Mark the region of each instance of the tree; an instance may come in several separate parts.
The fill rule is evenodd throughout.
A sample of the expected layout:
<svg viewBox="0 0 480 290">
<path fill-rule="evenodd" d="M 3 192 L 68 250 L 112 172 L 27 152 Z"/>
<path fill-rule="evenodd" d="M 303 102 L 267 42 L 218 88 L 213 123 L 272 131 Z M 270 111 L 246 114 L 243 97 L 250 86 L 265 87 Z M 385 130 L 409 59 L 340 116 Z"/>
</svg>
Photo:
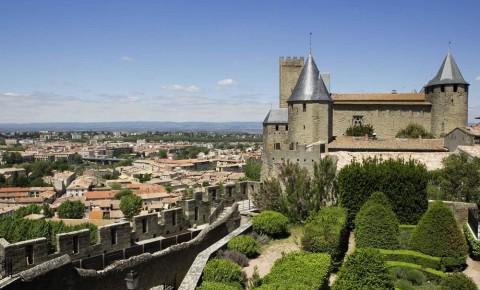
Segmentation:
<svg viewBox="0 0 480 290">
<path fill-rule="evenodd" d="M 84 204 L 80 201 L 72 201 L 68 200 L 64 202 L 58 207 L 58 215 L 60 218 L 75 219 L 80 219 L 84 217 L 85 208 Z"/>
<path fill-rule="evenodd" d="M 121 190 L 115 194 L 115 199 L 121 200 L 121 198 L 127 195 L 129 195 L 133 194 L 133 191 L 130 189 L 123 189 Z"/>
<path fill-rule="evenodd" d="M 121 198 L 120 207 L 121 210 L 125 217 L 130 220 L 135 216 L 139 214 L 141 210 L 142 206 L 142 200 L 139 196 L 132 194 L 128 195 L 126 195 Z"/>
<path fill-rule="evenodd" d="M 470 159 L 468 155 L 464 153 L 452 154 L 442 160 L 443 168 L 439 175 L 439 183 L 441 190 L 445 195 L 447 199 L 457 201 L 480 203 L 480 159 L 477 157 Z"/>
<path fill-rule="evenodd" d="M 400 130 L 396 135 L 397 138 L 419 138 L 432 139 L 433 135 L 426 130 L 422 125 L 414 123 L 410 123 L 406 128 Z"/>
<path fill-rule="evenodd" d="M 260 181 L 261 171 L 261 164 L 258 162 L 252 159 L 249 159 L 246 164 L 245 167 L 245 176 L 248 180 L 259 181 Z"/>
<path fill-rule="evenodd" d="M 47 218 L 49 218 L 53 217 L 54 213 L 53 211 L 48 204 L 43 204 L 42 209 L 43 215 Z"/>
<path fill-rule="evenodd" d="M 348 136 L 355 136 L 359 137 L 360 136 L 371 135 L 374 133 L 374 129 L 372 125 L 368 124 L 363 125 L 362 123 L 361 125 L 351 126 L 348 129 L 347 127 L 346 134 Z"/>
<path fill-rule="evenodd" d="M 168 153 L 167 150 L 159 150 L 158 155 L 160 158 L 164 159 L 168 157 Z"/>
<path fill-rule="evenodd" d="M 320 159 L 318 163 L 315 161 L 314 168 L 314 172 L 312 186 L 314 200 L 312 200 L 314 210 L 317 210 L 327 205 L 333 205 L 337 203 L 337 191 L 336 168 L 337 170 L 336 161 L 332 156 L 327 156 Z"/>
</svg>

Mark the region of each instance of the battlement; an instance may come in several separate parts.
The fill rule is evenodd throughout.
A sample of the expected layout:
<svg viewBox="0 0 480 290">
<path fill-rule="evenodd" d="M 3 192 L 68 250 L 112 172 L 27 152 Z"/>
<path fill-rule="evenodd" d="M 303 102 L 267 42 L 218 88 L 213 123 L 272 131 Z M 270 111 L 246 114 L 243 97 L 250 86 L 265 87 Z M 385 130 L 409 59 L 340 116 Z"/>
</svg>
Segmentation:
<svg viewBox="0 0 480 290">
<path fill-rule="evenodd" d="M 131 222 L 123 221 L 99 227 L 96 234 L 96 242 L 92 244 L 90 231 L 86 229 L 65 233 L 57 234 L 54 252 L 49 248 L 49 244 L 46 238 L 39 238 L 15 243 L 11 243 L 0 237 L 0 277 L 11 275 L 27 269 L 65 254 L 69 255 L 76 267 L 88 269 L 102 269 L 117 260 L 124 259 L 147 252 L 152 253 L 156 252 L 176 244 L 191 240 L 199 234 L 198 225 L 207 224 L 214 219 L 211 215 L 219 207 L 223 207 L 248 198 L 258 187 L 255 182 L 246 181 L 238 183 L 207 187 L 204 192 L 196 192 L 192 199 L 180 201 L 177 207 L 163 210 L 159 213 L 152 213 L 134 216 Z"/>
<path fill-rule="evenodd" d="M 279 57 L 279 61 L 281 65 L 287 64 L 296 65 L 302 65 L 303 67 L 304 61 L 304 57 L 290 56 L 281 56 L 283 57 Z"/>
</svg>

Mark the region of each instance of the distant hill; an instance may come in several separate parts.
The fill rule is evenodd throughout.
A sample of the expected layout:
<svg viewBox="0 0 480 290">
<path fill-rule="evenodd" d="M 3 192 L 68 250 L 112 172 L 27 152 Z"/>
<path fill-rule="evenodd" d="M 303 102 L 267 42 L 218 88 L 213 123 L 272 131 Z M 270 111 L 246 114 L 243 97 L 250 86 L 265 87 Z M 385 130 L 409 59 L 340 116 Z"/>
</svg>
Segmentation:
<svg viewBox="0 0 480 290">
<path fill-rule="evenodd" d="M 263 125 L 259 122 L 174 122 L 103 122 L 81 123 L 66 123 L 8 123 L 0 124 L 0 131 L 40 131 L 44 130 L 49 131 L 123 131 L 134 132 L 157 131 L 183 131 L 198 132 L 202 131 L 211 132 L 233 132 L 256 133 L 261 133 Z"/>
</svg>

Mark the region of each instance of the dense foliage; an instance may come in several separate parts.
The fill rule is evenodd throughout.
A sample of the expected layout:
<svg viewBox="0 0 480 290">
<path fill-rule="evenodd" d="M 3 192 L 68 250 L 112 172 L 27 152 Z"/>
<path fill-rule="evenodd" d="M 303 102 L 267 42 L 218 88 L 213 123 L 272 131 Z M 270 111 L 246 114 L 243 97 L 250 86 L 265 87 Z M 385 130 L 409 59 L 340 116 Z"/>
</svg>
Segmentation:
<svg viewBox="0 0 480 290">
<path fill-rule="evenodd" d="M 198 290 L 241 290 L 242 288 L 240 284 L 236 283 L 224 283 L 216 282 L 206 281 L 202 283 L 200 287 L 196 288 Z"/>
<path fill-rule="evenodd" d="M 347 290 L 380 289 L 393 289 L 393 283 L 389 275 L 384 261 L 379 251 L 371 249 L 357 249 L 354 253 L 349 256 L 339 271 L 337 279 L 332 288 L 332 290 Z"/>
<path fill-rule="evenodd" d="M 360 124 L 362 125 L 357 125 L 348 127 L 345 133 L 346 136 L 357 136 L 357 137 L 366 135 L 370 136 L 374 133 L 374 129 L 372 125 L 368 124 Z"/>
<path fill-rule="evenodd" d="M 246 164 L 245 167 L 245 176 L 247 180 L 260 181 L 261 173 L 261 163 L 252 159 L 249 159 Z"/>
<path fill-rule="evenodd" d="M 274 263 L 270 273 L 265 276 L 262 282 L 262 286 L 256 289 L 268 290 L 273 289 L 294 289 L 311 290 L 324 289 L 328 284 L 328 279 L 331 267 L 330 265 L 331 261 L 329 254 L 319 253 L 294 252 L 285 255 Z"/>
<path fill-rule="evenodd" d="M 85 206 L 82 202 L 77 200 L 75 201 L 67 200 L 62 203 L 58 208 L 58 215 L 60 218 L 75 219 L 80 219 L 84 217 L 85 207 Z"/>
<path fill-rule="evenodd" d="M 442 290 L 449 290 L 453 289 L 458 290 L 478 290 L 478 288 L 474 282 L 468 277 L 465 274 L 461 273 L 452 273 L 447 276 L 441 284 L 442 288 Z"/>
<path fill-rule="evenodd" d="M 115 197 L 115 199 L 121 200 L 122 197 L 133 194 L 133 191 L 130 189 L 122 189 L 116 193 L 114 197 Z"/>
<path fill-rule="evenodd" d="M 478 260 L 480 260 L 480 240 L 477 240 L 474 236 L 469 227 L 466 223 L 463 228 L 464 233 L 466 238 L 469 250 L 470 255 L 473 259 Z"/>
<path fill-rule="evenodd" d="M 142 200 L 139 196 L 132 194 L 127 194 L 122 197 L 120 203 L 120 209 L 125 217 L 126 218 L 130 220 L 136 215 L 140 213 L 142 206 Z"/>
<path fill-rule="evenodd" d="M 255 232 L 261 234 L 265 234 L 272 237 L 282 237 L 288 234 L 288 218 L 280 213 L 273 211 L 266 210 L 257 215 L 252 218 L 252 227 Z"/>
<path fill-rule="evenodd" d="M 243 283 L 242 272 L 240 266 L 228 260 L 224 259 L 213 259 L 208 261 L 203 271 L 203 281 L 213 282 L 228 283 Z"/>
<path fill-rule="evenodd" d="M 433 135 L 426 130 L 422 125 L 414 123 L 410 123 L 406 128 L 400 130 L 396 135 L 397 138 L 420 138 L 429 139 L 433 138 Z"/>
<path fill-rule="evenodd" d="M 361 208 L 356 217 L 355 222 L 355 238 L 357 246 L 361 248 L 369 247 L 373 248 L 394 249 L 399 248 L 399 223 L 397 217 L 390 207 L 384 193 L 376 192 L 371 197 Z"/>
<path fill-rule="evenodd" d="M 209 150 L 208 148 L 204 147 L 195 146 L 191 146 L 189 147 L 184 148 L 180 149 L 178 149 L 174 152 L 176 153 L 174 159 L 178 160 L 187 159 L 197 158 L 197 155 L 200 153 L 208 154 Z"/>
<path fill-rule="evenodd" d="M 363 204 L 370 196 L 373 192 L 378 191 L 384 192 L 391 204 L 393 210 L 401 223 L 416 224 L 422 215 L 428 207 L 428 203 L 426 190 L 428 179 L 427 171 L 424 165 L 413 160 L 409 160 L 393 159 L 383 160 L 375 158 L 369 158 L 360 162 L 354 161 L 340 170 L 338 177 L 339 196 L 341 207 L 345 207 L 348 213 L 349 221 L 353 221 L 357 212 Z"/>
<path fill-rule="evenodd" d="M 405 249 L 397 250 L 393 250 L 379 249 L 380 252 L 386 261 L 397 261 L 417 264 L 422 266 L 422 267 L 435 269 L 438 270 L 442 270 L 443 268 L 441 257 L 437 257 L 424 254 L 416 251 L 410 250 L 403 250 Z"/>
<path fill-rule="evenodd" d="M 330 254 L 334 264 L 341 263 L 342 260 L 348 245 L 348 240 L 347 217 L 346 211 L 342 208 L 336 207 L 328 207 L 322 209 L 320 212 L 312 216 L 306 224 L 304 228 L 304 235 L 302 239 L 302 248 L 307 251 L 312 252 L 325 252 Z"/>
<path fill-rule="evenodd" d="M 231 239 L 228 243 L 228 249 L 230 250 L 237 251 L 245 255 L 250 258 L 252 258 L 258 255 L 259 253 L 259 247 L 256 241 L 253 237 L 245 235 L 241 235 Z"/>
<path fill-rule="evenodd" d="M 452 211 L 441 202 L 439 200 L 438 202 L 434 202 L 423 216 L 412 234 L 410 245 L 412 249 L 416 250 L 429 255 L 443 257 L 464 257 L 467 253 L 467 246 L 463 235 L 455 220 Z"/>
<path fill-rule="evenodd" d="M 266 209 L 278 211 L 286 215 L 292 221 L 296 222 L 305 220 L 310 214 L 318 211 L 323 207 L 327 205 L 335 204 L 337 199 L 336 194 L 336 162 L 331 156 L 326 156 L 317 163 L 314 164 L 314 173 L 311 177 L 307 170 L 296 163 L 287 162 L 279 166 L 279 173 L 277 178 L 273 177 L 266 180 L 262 183 L 259 192 L 254 194 L 253 198 L 256 206 L 262 209 Z"/>
</svg>

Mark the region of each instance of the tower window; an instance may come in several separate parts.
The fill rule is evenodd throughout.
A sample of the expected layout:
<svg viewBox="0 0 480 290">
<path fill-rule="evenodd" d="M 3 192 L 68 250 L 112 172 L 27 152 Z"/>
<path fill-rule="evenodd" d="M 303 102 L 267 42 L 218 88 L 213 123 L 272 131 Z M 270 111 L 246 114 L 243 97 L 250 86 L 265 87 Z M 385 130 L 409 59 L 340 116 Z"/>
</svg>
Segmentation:
<svg viewBox="0 0 480 290">
<path fill-rule="evenodd" d="M 294 143 L 290 143 L 289 148 L 290 150 L 294 150 Z"/>
<path fill-rule="evenodd" d="M 306 104 L 303 104 L 303 112 L 306 112 Z"/>
<path fill-rule="evenodd" d="M 443 84 L 441 87 L 441 92 L 445 92 L 445 87 Z"/>
<path fill-rule="evenodd" d="M 280 143 L 275 143 L 274 146 L 275 151 L 276 150 L 280 150 Z"/>
<path fill-rule="evenodd" d="M 288 124 L 285 126 L 285 130 L 288 131 Z"/>
<path fill-rule="evenodd" d="M 279 129 L 279 125 L 275 125 L 275 130 L 278 131 Z"/>
<path fill-rule="evenodd" d="M 111 228 L 111 244 L 113 245 L 117 244 L 117 232 L 116 228 Z"/>
<path fill-rule="evenodd" d="M 455 84 L 453 88 L 453 91 L 456 92 L 458 91 L 458 85 Z"/>
</svg>

